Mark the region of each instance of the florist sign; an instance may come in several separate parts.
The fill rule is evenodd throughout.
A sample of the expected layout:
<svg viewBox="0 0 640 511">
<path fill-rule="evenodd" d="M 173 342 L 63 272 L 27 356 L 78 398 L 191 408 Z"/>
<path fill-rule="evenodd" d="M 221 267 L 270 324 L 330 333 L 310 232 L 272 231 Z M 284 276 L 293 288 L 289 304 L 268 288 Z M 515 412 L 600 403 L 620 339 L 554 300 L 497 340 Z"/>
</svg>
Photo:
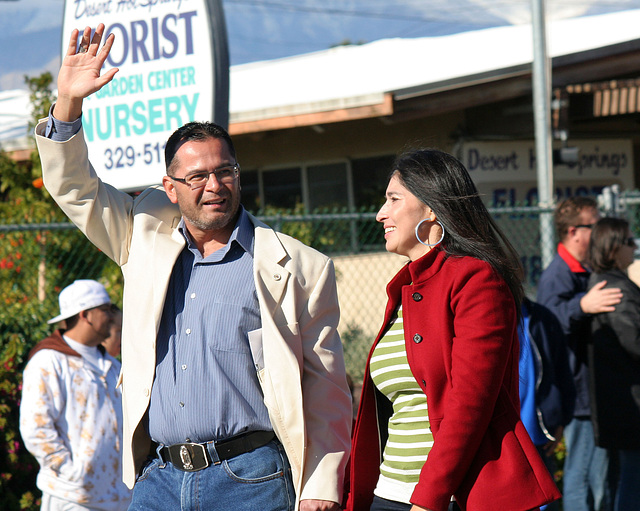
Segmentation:
<svg viewBox="0 0 640 511">
<path fill-rule="evenodd" d="M 226 127 L 228 120 L 228 54 L 225 24 L 220 0 L 67 0 L 65 4 L 63 31 L 63 56 L 66 51 L 67 36 L 75 27 L 81 31 L 86 26 L 96 27 L 98 23 L 105 23 L 105 38 L 110 34 L 115 34 L 115 41 L 105 66 L 121 69 L 112 81 L 85 101 L 83 112 L 83 127 L 89 150 L 89 157 L 99 176 L 106 182 L 126 191 L 136 190 L 159 183 L 164 172 L 163 146 L 171 133 L 185 123 L 196 120 L 212 120 Z"/>
</svg>

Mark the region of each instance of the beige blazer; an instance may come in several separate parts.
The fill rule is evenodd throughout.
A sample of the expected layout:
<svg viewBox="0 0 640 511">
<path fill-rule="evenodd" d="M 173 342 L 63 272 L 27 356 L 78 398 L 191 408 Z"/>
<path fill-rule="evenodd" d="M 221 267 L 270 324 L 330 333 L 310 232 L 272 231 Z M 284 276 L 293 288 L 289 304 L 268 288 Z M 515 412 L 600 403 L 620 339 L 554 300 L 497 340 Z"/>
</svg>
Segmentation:
<svg viewBox="0 0 640 511">
<path fill-rule="evenodd" d="M 325 256 L 290 237 L 278 233 L 251 216 L 255 229 L 254 275 L 261 313 L 264 366 L 258 374 L 273 427 L 289 458 L 297 499 L 320 499 L 341 502 L 344 470 L 350 447 L 351 402 L 346 380 L 341 341 L 337 332 L 339 314 L 333 262 Z M 141 422 L 149 405 L 155 369 L 156 339 L 170 276 L 175 262 L 186 242 L 176 228 L 181 218 L 179 210 L 169 201 L 162 187 L 151 187 L 134 199 L 101 181 L 90 164 L 82 130 L 67 142 L 55 142 L 43 137 L 46 125 L 46 119 L 36 126 L 36 141 L 41 158 L 45 186 L 66 214 L 94 244 L 121 267 L 124 277 L 121 385 L 123 390 L 124 434 L 124 482 L 131 488 L 149 452 L 151 442 Z"/>
</svg>

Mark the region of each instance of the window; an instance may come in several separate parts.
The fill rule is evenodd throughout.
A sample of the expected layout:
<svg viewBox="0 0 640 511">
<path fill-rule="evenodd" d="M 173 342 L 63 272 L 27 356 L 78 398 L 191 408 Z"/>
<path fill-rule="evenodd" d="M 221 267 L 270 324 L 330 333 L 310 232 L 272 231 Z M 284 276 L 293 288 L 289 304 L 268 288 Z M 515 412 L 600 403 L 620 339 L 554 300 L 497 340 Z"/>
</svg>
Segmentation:
<svg viewBox="0 0 640 511">
<path fill-rule="evenodd" d="M 307 208 L 311 213 L 319 208 L 326 208 L 330 210 L 336 209 L 341 210 L 349 206 L 348 192 L 347 167 L 345 163 L 333 163 L 335 164 L 317 165 L 307 167 L 308 193 L 308 201 Z"/>
<path fill-rule="evenodd" d="M 264 202 L 263 207 L 271 207 L 293 209 L 297 203 L 302 203 L 301 169 L 298 167 L 266 171 L 262 172 Z"/>
<path fill-rule="evenodd" d="M 387 178 L 392 166 L 395 157 L 391 155 L 377 157 L 352 160 L 352 169 L 354 196 L 354 204 L 357 209 L 376 209 L 382 205 L 387 184 Z"/>
<path fill-rule="evenodd" d="M 266 208 L 292 209 L 303 203 L 306 211 L 313 212 L 319 209 L 338 210 L 375 210 L 382 204 L 387 183 L 387 177 L 394 160 L 394 155 L 381 156 L 328 163 L 304 165 L 277 169 L 259 170 L 241 170 L 242 202 L 246 209 L 252 212 L 262 211 Z"/>
<path fill-rule="evenodd" d="M 242 205 L 250 212 L 257 213 L 262 207 L 260 199 L 259 180 L 259 176 L 258 171 L 254 169 L 250 170 L 246 170 L 242 169 L 240 175 Z"/>
</svg>

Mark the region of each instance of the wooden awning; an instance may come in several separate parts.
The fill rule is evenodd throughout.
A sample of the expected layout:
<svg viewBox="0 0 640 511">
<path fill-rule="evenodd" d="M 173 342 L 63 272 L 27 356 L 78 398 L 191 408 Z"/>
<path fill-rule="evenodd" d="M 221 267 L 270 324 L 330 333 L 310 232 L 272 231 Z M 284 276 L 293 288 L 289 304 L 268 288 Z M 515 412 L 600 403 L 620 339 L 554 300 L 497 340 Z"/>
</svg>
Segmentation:
<svg viewBox="0 0 640 511">
<path fill-rule="evenodd" d="M 617 80 L 595 83 L 588 83 L 575 85 L 571 85 L 564 87 L 564 92 L 570 96 L 576 94 L 587 94 L 592 95 L 593 110 L 592 113 L 594 117 L 603 117 L 621 115 L 636 113 L 640 111 L 640 78 L 636 79 L 629 79 Z"/>
</svg>

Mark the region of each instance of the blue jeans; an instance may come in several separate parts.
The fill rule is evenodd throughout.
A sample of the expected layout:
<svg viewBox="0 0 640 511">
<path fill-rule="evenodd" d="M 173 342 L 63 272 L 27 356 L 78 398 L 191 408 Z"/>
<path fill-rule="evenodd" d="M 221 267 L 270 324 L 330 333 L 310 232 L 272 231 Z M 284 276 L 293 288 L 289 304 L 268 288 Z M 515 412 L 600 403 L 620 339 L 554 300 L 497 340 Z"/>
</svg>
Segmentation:
<svg viewBox="0 0 640 511">
<path fill-rule="evenodd" d="M 619 479 L 615 502 L 615 511 L 632 511 L 637 510 L 640 503 L 640 450 L 618 450 L 619 462 Z"/>
<path fill-rule="evenodd" d="M 295 497 L 290 468 L 284 449 L 278 441 L 272 441 L 267 445 L 196 472 L 185 472 L 177 469 L 170 463 L 163 464 L 160 459 L 151 459 L 134 485 L 133 496 L 129 511 L 189 511 L 193 510 L 224 511 L 232 510 L 291 511 L 295 508 Z"/>
<path fill-rule="evenodd" d="M 575 418 L 564 428 L 564 435 L 567 451 L 564 467 L 563 484 L 563 509 L 569 511 L 599 511 L 607 493 L 607 482 L 609 458 L 606 450 L 595 445 L 593 427 L 589 418 Z"/>
</svg>

